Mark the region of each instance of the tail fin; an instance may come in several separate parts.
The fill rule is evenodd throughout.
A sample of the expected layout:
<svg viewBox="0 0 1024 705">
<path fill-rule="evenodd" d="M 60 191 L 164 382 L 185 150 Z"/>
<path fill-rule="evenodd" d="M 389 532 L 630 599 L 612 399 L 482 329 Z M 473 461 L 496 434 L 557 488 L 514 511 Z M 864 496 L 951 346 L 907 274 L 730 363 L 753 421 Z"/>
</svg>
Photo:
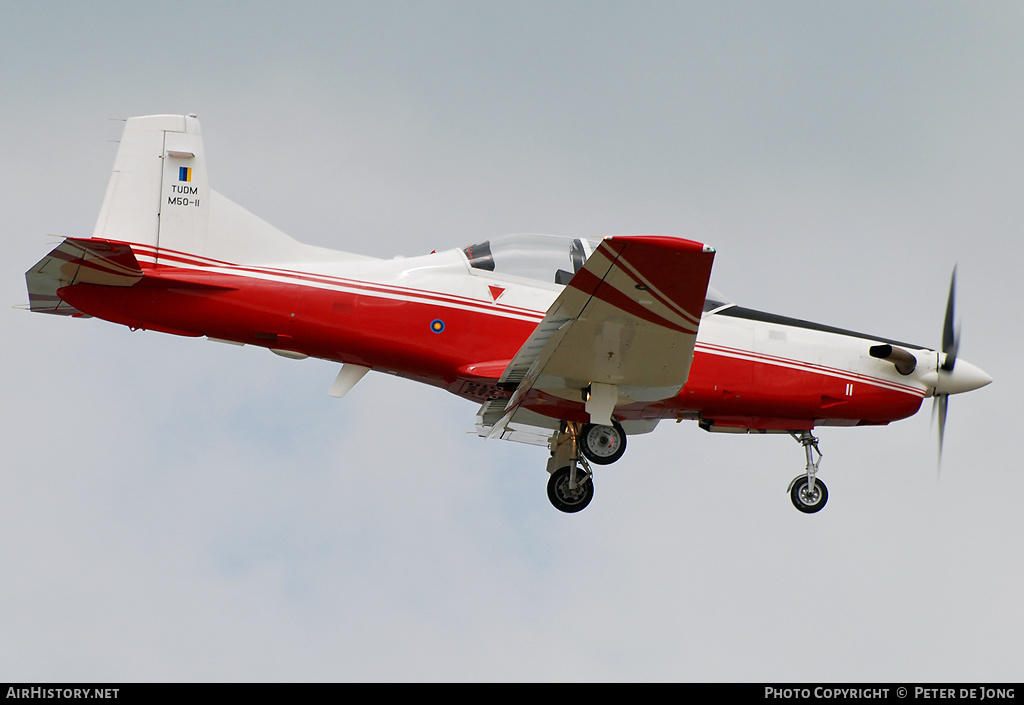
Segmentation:
<svg viewBox="0 0 1024 705">
<path fill-rule="evenodd" d="M 93 234 L 94 238 L 132 243 L 140 257 L 170 264 L 184 255 L 234 263 L 280 263 L 330 259 L 362 259 L 356 256 L 302 244 L 210 189 L 199 122 L 195 115 L 155 115 L 127 119 L 101 211 Z"/>
</svg>

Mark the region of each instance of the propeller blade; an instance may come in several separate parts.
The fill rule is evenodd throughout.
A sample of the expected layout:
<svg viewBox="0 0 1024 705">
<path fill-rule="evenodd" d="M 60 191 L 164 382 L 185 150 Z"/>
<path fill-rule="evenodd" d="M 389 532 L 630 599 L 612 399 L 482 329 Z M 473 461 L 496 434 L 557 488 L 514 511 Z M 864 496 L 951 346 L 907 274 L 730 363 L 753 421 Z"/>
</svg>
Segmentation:
<svg viewBox="0 0 1024 705">
<path fill-rule="evenodd" d="M 931 392 L 933 396 L 932 426 L 938 415 L 939 464 L 941 467 L 946 422 L 948 413 L 949 395 L 966 392 L 985 386 L 992 381 L 991 376 L 964 360 L 955 371 L 961 336 L 960 326 L 955 317 L 955 299 L 957 268 L 955 265 L 952 274 L 943 328 L 941 352 L 936 353 L 936 373 L 933 379 Z"/>
<path fill-rule="evenodd" d="M 956 362 L 960 338 L 960 332 L 955 320 L 955 299 L 957 267 L 954 265 L 950 286 L 945 315 L 942 337 L 942 350 L 944 357 L 941 362 L 939 374 L 952 372 Z M 935 395 L 933 406 L 933 424 L 937 412 L 938 418 L 938 469 L 941 470 L 941 465 L 944 441 L 944 433 L 948 410 L 949 393 Z"/>
<path fill-rule="evenodd" d="M 938 429 L 939 449 L 939 464 L 941 465 L 944 437 L 944 431 L 947 417 L 949 394 L 941 394 L 936 399 L 936 404 L 938 409 L 939 425 Z"/>
<path fill-rule="evenodd" d="M 956 277 L 956 265 L 952 273 L 950 288 L 945 317 L 942 340 L 942 350 L 945 356 L 941 366 L 941 370 L 950 371 L 954 369 L 960 341 L 960 331 L 954 320 Z"/>
</svg>

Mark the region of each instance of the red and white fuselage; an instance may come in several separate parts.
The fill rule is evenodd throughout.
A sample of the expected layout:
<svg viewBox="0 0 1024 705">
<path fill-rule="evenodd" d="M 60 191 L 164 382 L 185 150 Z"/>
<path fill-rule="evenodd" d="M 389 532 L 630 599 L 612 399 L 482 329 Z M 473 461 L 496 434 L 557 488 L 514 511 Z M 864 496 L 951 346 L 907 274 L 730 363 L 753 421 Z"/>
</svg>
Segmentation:
<svg viewBox="0 0 1024 705">
<path fill-rule="evenodd" d="M 574 444 L 583 425 L 618 425 L 626 434 L 649 432 L 661 419 L 696 420 L 705 430 L 801 433 L 822 425 L 879 425 L 915 414 L 925 397 L 968 391 L 992 381 L 980 370 L 932 349 L 755 311 L 723 301 L 707 289 L 714 249 L 688 240 L 651 236 L 619 236 L 597 240 L 543 236 L 504 236 L 458 249 L 384 260 L 300 244 L 210 189 L 198 121 L 192 116 L 150 116 L 128 120 L 93 238 L 69 238 L 26 273 L 32 311 L 96 317 L 138 329 L 265 347 L 286 357 L 327 359 L 344 365 L 331 392 L 340 397 L 370 369 L 433 385 L 480 404 L 478 427 L 483 435 L 544 443 L 554 449 L 568 435 Z"/>
<path fill-rule="evenodd" d="M 78 311 L 129 327 L 265 347 L 286 356 L 319 358 L 368 368 L 428 383 L 477 402 L 510 396 L 497 379 L 543 317 L 562 286 L 474 270 L 460 249 L 391 260 L 364 259 L 290 268 L 245 265 L 126 243 L 135 254 L 144 276 L 130 288 L 81 283 L 59 289 L 59 298 Z M 892 364 L 869 356 L 868 348 L 882 339 L 755 312 L 711 299 L 700 323 L 689 376 L 683 388 L 671 399 L 616 407 L 615 416 L 620 422 L 694 418 L 715 429 L 799 430 L 821 425 L 883 424 L 913 415 L 934 389 L 935 351 L 905 344 L 922 362 L 911 376 L 901 375 Z M 546 398 L 535 401 L 530 408 L 555 419 L 585 420 L 584 402 Z M 960 360 L 957 367 L 966 371 L 969 363 Z"/>
</svg>

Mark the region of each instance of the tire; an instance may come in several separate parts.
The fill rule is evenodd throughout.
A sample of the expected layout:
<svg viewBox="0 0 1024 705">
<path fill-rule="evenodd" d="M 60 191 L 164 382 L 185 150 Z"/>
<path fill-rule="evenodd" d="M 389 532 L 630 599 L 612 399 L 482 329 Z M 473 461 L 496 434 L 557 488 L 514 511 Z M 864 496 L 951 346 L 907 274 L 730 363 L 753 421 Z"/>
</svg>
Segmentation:
<svg viewBox="0 0 1024 705">
<path fill-rule="evenodd" d="M 828 489 L 820 479 L 815 478 L 815 490 L 812 497 L 808 492 L 809 485 L 808 478 L 805 476 L 795 481 L 790 492 L 793 505 L 801 512 L 810 514 L 815 513 L 823 509 L 828 499 Z"/>
<path fill-rule="evenodd" d="M 548 497 L 554 507 L 559 510 L 566 513 L 575 513 L 584 509 L 593 498 L 594 488 L 592 477 L 587 477 L 583 483 L 579 483 L 575 493 L 571 492 L 568 487 L 570 472 L 570 467 L 564 467 L 551 474 L 547 486 Z"/>
<path fill-rule="evenodd" d="M 579 449 L 590 462 L 601 465 L 607 465 L 615 462 L 622 457 L 626 448 L 626 435 L 621 425 L 614 421 L 612 426 L 589 424 L 584 424 L 579 440 Z"/>
</svg>

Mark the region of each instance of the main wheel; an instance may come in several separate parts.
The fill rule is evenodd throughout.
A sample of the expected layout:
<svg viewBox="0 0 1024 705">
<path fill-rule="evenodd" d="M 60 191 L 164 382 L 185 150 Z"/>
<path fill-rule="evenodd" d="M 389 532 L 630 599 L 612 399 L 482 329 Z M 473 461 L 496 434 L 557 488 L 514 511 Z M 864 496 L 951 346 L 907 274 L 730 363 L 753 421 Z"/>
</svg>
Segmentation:
<svg viewBox="0 0 1024 705">
<path fill-rule="evenodd" d="M 804 476 L 795 480 L 790 493 L 793 505 L 800 511 L 806 513 L 816 513 L 824 507 L 828 498 L 827 486 L 819 479 L 815 478 L 814 491 L 810 492 L 808 478 Z"/>
<path fill-rule="evenodd" d="M 626 434 L 618 422 L 613 421 L 613 426 L 589 424 L 584 425 L 578 441 L 580 450 L 589 461 L 596 464 L 605 465 L 613 463 L 621 458 L 626 448 Z"/>
<path fill-rule="evenodd" d="M 563 512 L 570 513 L 579 512 L 589 504 L 593 497 L 594 485 L 591 477 L 587 477 L 581 482 L 577 482 L 576 490 L 569 490 L 570 467 L 564 467 L 551 474 L 547 486 L 548 497 L 555 508 Z M 578 471 L 578 476 L 583 476 L 582 472 Z"/>
</svg>

